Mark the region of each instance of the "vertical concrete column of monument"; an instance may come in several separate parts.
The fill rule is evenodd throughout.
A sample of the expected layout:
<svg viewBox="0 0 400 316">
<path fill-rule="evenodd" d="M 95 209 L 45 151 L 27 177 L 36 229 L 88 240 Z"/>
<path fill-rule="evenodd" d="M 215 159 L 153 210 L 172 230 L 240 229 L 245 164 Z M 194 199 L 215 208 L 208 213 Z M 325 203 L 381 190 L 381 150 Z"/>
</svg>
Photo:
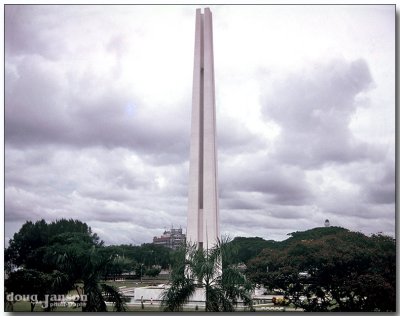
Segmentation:
<svg viewBox="0 0 400 316">
<path fill-rule="evenodd" d="M 202 15 L 200 8 L 196 10 L 195 48 L 194 59 L 192 109 L 190 156 L 189 183 L 188 219 L 187 228 L 187 240 L 204 248 L 212 248 L 219 237 L 219 208 L 218 204 L 217 165 L 216 128 L 215 97 L 212 21 L 211 10 L 207 7 Z"/>
</svg>

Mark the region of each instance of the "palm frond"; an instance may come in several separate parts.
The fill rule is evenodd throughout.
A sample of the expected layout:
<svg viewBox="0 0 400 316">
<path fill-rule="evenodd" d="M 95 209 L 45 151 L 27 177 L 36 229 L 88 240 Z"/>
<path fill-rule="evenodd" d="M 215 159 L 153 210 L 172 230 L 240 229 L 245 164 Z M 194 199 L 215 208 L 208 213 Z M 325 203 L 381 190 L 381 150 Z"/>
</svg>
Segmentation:
<svg viewBox="0 0 400 316">
<path fill-rule="evenodd" d="M 106 312 L 107 308 L 101 289 L 97 283 L 96 280 L 92 280 L 95 282 L 91 282 L 90 280 L 86 280 L 84 284 L 84 294 L 87 296 L 87 300 L 86 304 L 82 309 L 82 311 L 89 312 Z"/>
<path fill-rule="evenodd" d="M 183 307 L 194 293 L 197 287 L 201 287 L 205 291 L 206 299 L 206 311 L 223 311 L 227 312 L 234 311 L 240 300 L 245 306 L 249 306 L 252 311 L 252 300 L 251 296 L 253 289 L 253 285 L 246 278 L 236 266 L 232 265 L 229 257 L 234 251 L 227 243 L 227 238 L 217 241 L 216 245 L 211 249 L 199 249 L 196 244 L 188 245 L 184 248 L 186 252 L 184 259 L 175 266 L 173 271 L 179 271 L 179 273 L 172 273 L 173 280 L 171 286 L 163 293 L 162 302 L 165 311 L 181 311 Z"/>
<path fill-rule="evenodd" d="M 113 286 L 112 286 L 102 283 L 101 286 L 102 289 L 105 293 L 104 298 L 105 296 L 106 301 L 112 302 L 114 307 L 114 311 L 118 312 L 122 312 L 127 311 L 127 307 L 124 298 L 123 294 L 121 294 L 118 290 L 118 289 Z"/>
<path fill-rule="evenodd" d="M 196 289 L 195 283 L 191 279 L 183 278 L 175 280 L 167 290 L 163 293 L 161 306 L 164 307 L 164 311 L 171 312 L 182 311 L 183 305 L 187 303 L 192 295 L 193 295 Z"/>
</svg>

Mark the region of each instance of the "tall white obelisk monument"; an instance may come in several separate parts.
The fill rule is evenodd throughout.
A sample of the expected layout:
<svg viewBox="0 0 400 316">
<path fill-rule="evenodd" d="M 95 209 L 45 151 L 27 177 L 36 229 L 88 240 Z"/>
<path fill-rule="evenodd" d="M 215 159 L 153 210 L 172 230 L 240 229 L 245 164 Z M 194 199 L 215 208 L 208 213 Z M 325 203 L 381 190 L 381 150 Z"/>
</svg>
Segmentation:
<svg viewBox="0 0 400 316">
<path fill-rule="evenodd" d="M 187 241 L 198 244 L 199 248 L 210 249 L 215 245 L 219 236 L 219 215 L 217 173 L 216 115 L 215 110 L 215 94 L 213 48 L 212 15 L 209 8 L 205 8 L 203 14 L 200 8 L 196 10 L 195 43 L 193 84 L 191 130 L 189 185 L 187 235 Z"/>
</svg>

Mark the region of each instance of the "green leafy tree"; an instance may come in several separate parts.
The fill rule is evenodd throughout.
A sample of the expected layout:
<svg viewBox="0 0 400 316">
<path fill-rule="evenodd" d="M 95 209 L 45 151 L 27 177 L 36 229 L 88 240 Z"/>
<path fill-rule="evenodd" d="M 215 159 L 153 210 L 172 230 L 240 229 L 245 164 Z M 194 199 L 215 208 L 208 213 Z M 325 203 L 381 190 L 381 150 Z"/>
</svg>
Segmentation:
<svg viewBox="0 0 400 316">
<path fill-rule="evenodd" d="M 107 280 L 107 278 L 111 277 L 115 280 L 117 276 L 119 276 L 124 273 L 129 273 L 135 270 L 137 263 L 131 259 L 121 256 L 108 247 L 103 250 L 105 256 L 111 259 L 104 268 L 103 277 L 104 280 Z"/>
<path fill-rule="evenodd" d="M 37 291 L 29 294 L 44 294 L 42 293 L 56 294 L 60 291 L 64 294 L 69 290 L 76 288 L 83 304 L 82 311 L 107 311 L 105 300 L 110 299 L 114 304 L 114 310 L 121 311 L 126 309 L 122 295 L 115 288 L 99 283 L 101 277 L 105 273 L 104 269 L 112 264 L 115 257 L 109 254 L 97 235 L 92 233 L 90 227 L 80 221 L 70 220 L 61 220 L 48 224 L 42 220 L 35 223 L 29 222 L 25 223 L 19 232 L 15 234 L 6 251 L 6 263 L 10 267 L 8 281 L 6 285 L 6 293 L 19 290 L 18 283 L 36 284 L 36 288 L 31 287 L 28 291 Z M 83 292 L 77 285 L 83 282 Z M 87 303 L 83 302 L 83 295 L 87 295 Z M 51 287 L 49 282 L 54 279 Z"/>
<path fill-rule="evenodd" d="M 56 238 L 54 243 L 48 248 L 48 252 L 56 263 L 56 265 L 70 277 L 71 282 L 78 283 L 83 283 L 83 291 L 79 295 L 86 295 L 87 301 L 83 304 L 82 311 L 93 312 L 103 312 L 107 311 L 107 307 L 105 303 L 106 299 L 112 299 L 115 311 L 125 311 L 126 309 L 122 295 L 118 293 L 117 289 L 100 282 L 108 266 L 115 264 L 116 257 L 110 255 L 106 248 L 89 242 L 78 233 L 65 233 Z"/>
<path fill-rule="evenodd" d="M 147 267 L 151 267 L 155 265 L 159 265 L 162 269 L 166 269 L 170 266 L 171 262 L 171 255 L 173 251 L 171 249 L 164 246 L 152 244 L 142 244 L 141 246 L 129 245 L 115 245 L 106 247 L 113 254 L 117 254 L 121 257 L 127 258 L 139 264 L 143 264 Z"/>
<path fill-rule="evenodd" d="M 151 268 L 147 269 L 145 274 L 148 276 L 153 277 L 155 277 L 159 275 L 161 271 L 162 270 L 156 267 Z"/>
<path fill-rule="evenodd" d="M 257 256 L 262 250 L 267 248 L 269 249 L 278 247 L 279 244 L 280 243 L 272 240 L 265 240 L 259 237 L 235 237 L 231 242 L 230 240 L 231 247 L 235 248 L 236 252 L 236 256 L 232 259 L 236 263 L 247 263 L 247 261 Z"/>
<path fill-rule="evenodd" d="M 147 270 L 146 266 L 143 265 L 145 264 L 138 264 L 135 269 L 135 272 L 136 276 L 140 277 L 140 278 L 144 276 L 145 275 Z"/>
<path fill-rule="evenodd" d="M 8 246 L 5 251 L 5 260 L 10 271 L 16 267 L 22 267 L 30 269 L 36 269 L 43 271 L 51 272 L 55 267 L 42 259 L 47 251 L 47 247 L 53 243 L 57 242 L 57 238 L 62 241 L 64 232 L 69 234 L 73 233 L 77 236 L 81 236 L 88 243 L 92 245 L 102 245 L 103 243 L 96 234 L 92 233 L 91 229 L 88 225 L 77 220 L 69 219 L 63 219 L 47 224 L 43 219 L 34 223 L 27 221 L 13 237 L 10 241 Z"/>
<path fill-rule="evenodd" d="M 199 287 L 205 294 L 205 311 L 234 311 L 240 299 L 246 307 L 252 308 L 251 294 L 253 289 L 252 283 L 248 281 L 235 265 L 229 264 L 231 255 L 229 246 L 226 242 L 219 243 L 213 248 L 209 250 L 198 249 L 196 245 L 187 245 L 178 252 L 175 257 L 175 262 L 172 274 L 172 281 L 169 288 L 167 288 L 163 294 L 162 306 L 165 311 L 181 311 L 190 298 Z"/>
<path fill-rule="evenodd" d="M 139 247 L 137 255 L 138 256 L 137 261 L 144 264 L 147 267 L 151 267 L 155 265 L 159 265 L 163 268 L 167 268 L 170 263 L 170 257 L 171 249 L 160 245 L 150 244 L 144 244 Z"/>
<path fill-rule="evenodd" d="M 302 237 L 286 241 L 281 249 L 266 249 L 257 257 L 249 261 L 246 274 L 255 282 L 264 284 L 271 290 L 278 289 L 285 293 L 287 299 L 296 306 L 302 308 L 306 311 L 366 311 L 395 311 L 395 277 L 396 273 L 395 242 L 393 238 L 381 235 L 368 237 L 360 233 L 351 232 L 344 229 L 328 230 L 326 235 L 320 231 L 324 228 L 304 233 Z"/>
</svg>

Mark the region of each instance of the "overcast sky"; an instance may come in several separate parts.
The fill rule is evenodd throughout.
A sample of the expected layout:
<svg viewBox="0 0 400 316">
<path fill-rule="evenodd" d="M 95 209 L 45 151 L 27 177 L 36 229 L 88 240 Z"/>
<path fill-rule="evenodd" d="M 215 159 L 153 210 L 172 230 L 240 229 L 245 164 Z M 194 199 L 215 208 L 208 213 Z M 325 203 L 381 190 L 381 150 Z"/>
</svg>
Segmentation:
<svg viewBox="0 0 400 316">
<path fill-rule="evenodd" d="M 28 220 L 72 218 L 84 221 L 108 244 L 152 242 L 152 238 L 172 226 L 186 228 L 188 172 L 195 15 L 195 6 L 7 6 L 5 10 L 5 224 L 6 241 Z M 381 232 L 395 236 L 395 6 L 374 5 L 330 6 L 226 6 L 210 6 L 213 13 L 220 206 L 220 227 L 222 234 L 232 236 L 257 236 L 281 241 L 291 232 L 322 226 L 326 218 L 333 225 L 368 234 Z"/>
</svg>

